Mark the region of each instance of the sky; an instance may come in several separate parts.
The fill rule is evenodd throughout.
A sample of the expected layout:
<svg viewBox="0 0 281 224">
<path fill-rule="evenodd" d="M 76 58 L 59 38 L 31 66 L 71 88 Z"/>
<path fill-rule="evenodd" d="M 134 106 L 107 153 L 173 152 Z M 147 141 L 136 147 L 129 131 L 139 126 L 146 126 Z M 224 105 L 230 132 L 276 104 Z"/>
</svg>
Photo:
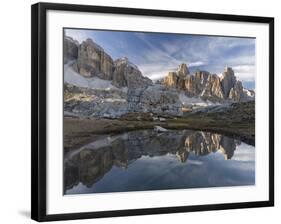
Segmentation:
<svg viewBox="0 0 281 224">
<path fill-rule="evenodd" d="M 204 70 L 220 75 L 226 66 L 232 67 L 238 79 L 242 81 L 244 87 L 251 89 L 255 89 L 255 38 L 249 38 L 230 37 L 183 34 L 159 33 L 135 32 L 97 30 L 75 29 L 65 29 L 65 34 L 71 37 L 81 43 L 88 38 L 90 38 L 99 45 L 115 60 L 121 57 L 126 57 L 140 69 L 143 75 L 148 77 L 153 80 L 156 80 L 165 77 L 169 71 L 175 71 L 181 63 L 186 63 L 192 73 L 198 70 Z"/>
</svg>

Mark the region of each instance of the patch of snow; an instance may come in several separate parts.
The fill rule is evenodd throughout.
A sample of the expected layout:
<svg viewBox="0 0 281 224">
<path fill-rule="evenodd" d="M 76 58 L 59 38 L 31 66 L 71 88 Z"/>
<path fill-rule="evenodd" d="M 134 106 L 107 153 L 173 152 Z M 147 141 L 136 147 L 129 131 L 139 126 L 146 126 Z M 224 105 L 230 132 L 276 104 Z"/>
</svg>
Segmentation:
<svg viewBox="0 0 281 224">
<path fill-rule="evenodd" d="M 97 77 L 87 78 L 84 77 L 79 74 L 80 73 L 75 72 L 71 66 L 71 65 L 73 62 L 73 61 L 64 65 L 64 82 L 67 83 L 80 87 L 90 88 L 91 89 L 110 90 L 118 90 L 118 88 L 112 85 L 110 80 L 104 80 Z M 120 88 L 121 91 L 126 92 L 127 92 L 127 87 L 123 88 Z"/>
<path fill-rule="evenodd" d="M 253 97 L 254 94 L 250 91 L 247 89 L 243 88 L 243 92 L 249 97 Z"/>
<path fill-rule="evenodd" d="M 116 60 L 117 64 L 126 64 L 128 68 L 129 67 L 132 67 L 137 70 L 138 70 L 138 67 L 130 61 L 129 60 L 127 57 L 124 57 L 120 58 Z"/>
<path fill-rule="evenodd" d="M 154 126 L 154 131 L 161 132 L 167 132 L 168 130 L 160 126 Z"/>
<path fill-rule="evenodd" d="M 118 98 L 105 98 L 104 101 L 107 102 L 126 102 L 126 99 Z"/>
<path fill-rule="evenodd" d="M 75 113 L 67 111 L 64 111 L 64 116 L 69 117 L 74 117 L 79 118 L 80 116 Z"/>
<path fill-rule="evenodd" d="M 179 99 L 185 107 L 186 106 L 197 106 L 206 107 L 212 105 L 217 105 L 213 103 L 207 100 L 208 101 L 203 101 L 201 98 L 197 97 L 189 97 L 184 94 L 185 93 L 180 93 L 179 95 Z"/>
<path fill-rule="evenodd" d="M 202 112 L 207 113 L 222 112 L 228 109 L 229 107 L 230 109 L 231 103 L 224 103 L 226 104 L 214 105 L 209 106 L 202 108 L 203 107 L 199 108 L 198 108 L 192 111 L 191 113 L 193 113 Z"/>
<path fill-rule="evenodd" d="M 138 70 L 138 67 L 134 64 L 132 62 L 128 61 L 128 66 L 132 67 L 137 70 Z"/>
<path fill-rule="evenodd" d="M 197 160 L 188 160 L 188 164 L 195 165 L 199 165 L 197 166 L 202 165 L 205 164 L 201 161 Z"/>
</svg>

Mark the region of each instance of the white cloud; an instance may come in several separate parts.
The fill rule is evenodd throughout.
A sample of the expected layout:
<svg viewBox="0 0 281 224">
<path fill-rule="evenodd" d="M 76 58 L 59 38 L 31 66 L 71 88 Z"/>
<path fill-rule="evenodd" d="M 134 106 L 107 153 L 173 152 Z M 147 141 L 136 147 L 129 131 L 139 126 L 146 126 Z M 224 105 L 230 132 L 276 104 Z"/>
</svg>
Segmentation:
<svg viewBox="0 0 281 224">
<path fill-rule="evenodd" d="M 173 63 L 178 65 L 182 62 L 175 58 L 176 57 L 171 56 L 171 53 L 167 51 L 165 51 L 160 48 L 155 47 L 155 45 L 149 41 L 144 33 L 135 33 L 135 36 L 144 43 L 150 48 L 149 51 L 146 52 L 142 55 L 145 55 L 147 57 L 148 61 L 160 62 L 169 63 Z"/>
<path fill-rule="evenodd" d="M 236 76 L 237 76 L 239 80 L 244 81 L 255 81 L 255 65 L 237 65 L 232 67 L 234 71 Z"/>
<path fill-rule="evenodd" d="M 139 65 L 138 67 L 143 74 L 145 76 L 153 80 L 161 79 L 162 78 L 166 76 L 169 71 L 173 71 L 178 66 L 171 63 L 169 64 L 162 63 L 159 63 L 157 64 L 147 64 Z"/>
<path fill-rule="evenodd" d="M 115 55 L 109 49 L 113 49 L 119 52 L 121 48 L 124 54 L 132 60 L 137 65 L 144 75 L 154 80 L 165 77 L 169 71 L 175 71 L 181 63 L 186 63 L 189 67 L 204 66 L 204 68 L 212 73 L 220 74 L 225 66 L 229 66 L 233 68 L 238 79 L 242 81 L 255 81 L 255 57 L 254 50 L 255 39 L 240 38 L 203 36 L 198 36 L 198 38 L 183 37 L 161 40 L 158 45 L 144 33 L 134 33 L 134 36 L 146 46 L 137 53 L 139 54 L 134 54 L 124 49 L 128 49 L 127 39 L 120 38 L 116 47 L 116 43 L 106 42 L 103 47 L 109 53 L 113 56 Z M 89 37 L 93 37 L 93 31 L 91 30 L 66 29 L 66 34 L 81 42 Z M 101 41 L 100 39 L 95 41 Z"/>
<path fill-rule="evenodd" d="M 164 78 L 166 75 L 167 77 L 167 73 L 169 72 L 165 71 L 160 71 L 155 73 L 151 73 L 148 75 L 144 75 L 146 76 L 150 78 L 150 79 L 154 81 Z"/>
<path fill-rule="evenodd" d="M 155 80 L 163 78 L 167 75 L 169 71 L 176 71 L 176 70 L 181 63 L 186 63 L 188 67 L 192 67 L 201 66 L 205 64 L 205 63 L 201 61 L 187 62 L 173 62 L 167 61 L 169 62 L 161 62 L 148 64 L 144 64 L 138 65 L 138 67 L 143 74 L 145 76 L 153 80 Z"/>
<path fill-rule="evenodd" d="M 187 63 L 188 67 L 193 67 L 205 65 L 205 63 L 201 61 L 195 61 L 197 62 L 193 62 Z"/>
<path fill-rule="evenodd" d="M 76 40 L 80 43 L 81 43 L 86 40 L 86 39 L 91 37 L 89 33 L 91 31 L 83 30 L 83 31 L 79 29 L 65 29 L 65 35 L 71 37 L 75 40 Z"/>
</svg>

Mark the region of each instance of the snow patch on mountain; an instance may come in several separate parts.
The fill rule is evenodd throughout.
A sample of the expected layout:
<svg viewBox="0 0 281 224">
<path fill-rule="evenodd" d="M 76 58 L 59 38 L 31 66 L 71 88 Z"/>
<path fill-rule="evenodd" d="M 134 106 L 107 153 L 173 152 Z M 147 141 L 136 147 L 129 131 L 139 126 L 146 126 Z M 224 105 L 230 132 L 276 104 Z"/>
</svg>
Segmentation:
<svg viewBox="0 0 281 224">
<path fill-rule="evenodd" d="M 104 80 L 97 77 L 87 78 L 86 78 L 82 76 L 78 73 L 74 71 L 71 65 L 74 62 L 71 62 L 64 65 L 64 82 L 67 83 L 80 87 L 88 88 L 93 89 L 98 89 L 111 91 L 109 90 L 122 90 L 123 92 L 127 92 L 127 87 L 121 88 L 120 89 L 112 85 L 110 80 Z"/>
<path fill-rule="evenodd" d="M 185 93 L 180 93 L 179 96 L 180 101 L 182 102 L 183 106 L 197 106 L 204 107 L 208 106 L 217 105 L 217 104 L 211 102 L 207 100 L 208 101 L 203 101 L 201 98 L 197 97 L 189 97 L 184 94 Z"/>
</svg>

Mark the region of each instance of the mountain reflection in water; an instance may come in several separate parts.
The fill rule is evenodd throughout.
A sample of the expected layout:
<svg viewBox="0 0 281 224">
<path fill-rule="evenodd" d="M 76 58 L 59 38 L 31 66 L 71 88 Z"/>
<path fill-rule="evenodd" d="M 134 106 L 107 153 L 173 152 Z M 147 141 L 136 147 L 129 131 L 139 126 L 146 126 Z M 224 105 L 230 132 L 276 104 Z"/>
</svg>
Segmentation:
<svg viewBox="0 0 281 224">
<path fill-rule="evenodd" d="M 71 151 L 64 156 L 64 194 L 73 194 L 136 191 L 147 190 L 175 189 L 207 187 L 255 185 L 255 152 L 254 147 L 246 144 L 234 139 L 220 134 L 198 131 L 186 130 L 158 133 L 152 130 L 140 130 L 112 136 L 109 135 L 101 136 L 93 142 L 82 147 L 74 151 Z"/>
</svg>

